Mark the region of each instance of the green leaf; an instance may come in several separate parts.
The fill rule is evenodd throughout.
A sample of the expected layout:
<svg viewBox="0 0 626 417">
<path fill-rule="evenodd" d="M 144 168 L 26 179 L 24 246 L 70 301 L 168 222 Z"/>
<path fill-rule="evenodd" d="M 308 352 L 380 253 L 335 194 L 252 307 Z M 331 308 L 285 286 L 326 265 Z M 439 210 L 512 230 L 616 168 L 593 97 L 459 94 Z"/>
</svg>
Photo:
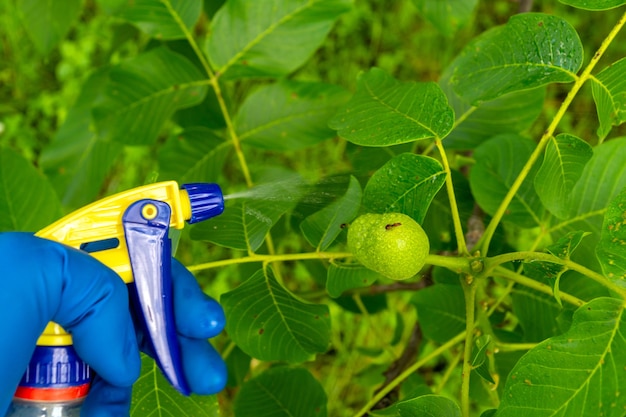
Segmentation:
<svg viewBox="0 0 626 417">
<path fill-rule="evenodd" d="M 589 10 L 605 10 L 618 7 L 622 5 L 626 4 L 626 1 L 622 0 L 559 0 L 561 3 L 569 5 L 577 8 Z"/>
<path fill-rule="evenodd" d="M 412 303 L 417 307 L 418 317 L 424 335 L 429 339 L 439 343 L 444 343 L 465 329 L 465 301 L 462 288 L 458 285 L 437 284 L 416 292 L 412 299 Z"/>
<path fill-rule="evenodd" d="M 351 176 L 349 187 L 344 196 L 317 212 L 307 217 L 300 224 L 300 228 L 302 233 L 309 243 L 321 251 L 326 250 L 335 240 L 342 230 L 342 226 L 356 217 L 360 206 L 362 194 L 361 187 L 357 179 Z"/>
<path fill-rule="evenodd" d="M 367 287 L 382 276 L 376 272 L 364 267 L 359 264 L 346 264 L 330 263 L 328 270 L 328 274 L 326 284 L 326 289 L 330 297 L 335 298 L 340 297 L 345 291 L 356 288 Z"/>
<path fill-rule="evenodd" d="M 0 191 L 0 231 L 24 231 L 35 232 L 61 217 L 61 206 L 57 196 L 48 180 L 25 159 L 14 151 L 0 146 Z"/>
<path fill-rule="evenodd" d="M 422 223 L 431 202 L 444 183 L 446 177 L 444 169 L 438 161 L 432 158 L 408 153 L 404 153 L 393 158 L 372 175 L 365 188 L 363 198 L 363 205 L 369 212 L 378 213 L 398 212 L 406 214 L 414 219 L 419 223 Z"/>
<path fill-rule="evenodd" d="M 561 313 L 562 309 L 554 297 L 522 286 L 516 286 L 512 292 L 512 300 L 513 312 L 523 330 L 523 342 L 538 342 L 559 333 L 559 327 L 557 321 L 557 317 Z M 538 270 L 534 269 L 532 270 L 528 269 L 525 263 L 524 268 L 526 274 L 532 277 L 536 277 Z M 542 282 L 545 280 L 537 277 L 537 280 Z"/>
<path fill-rule="evenodd" d="M 279 366 L 267 370 L 258 376 L 250 380 L 243 385 L 235 400 L 234 406 L 235 416 L 240 417 L 325 417 L 327 413 L 327 396 L 319 382 L 313 377 L 309 371 L 303 368 L 294 368 Z"/>
<path fill-rule="evenodd" d="M 431 23 L 443 34 L 450 37 L 460 28 L 464 26 L 471 18 L 474 10 L 479 0 L 413 0 L 413 2 L 422 16 Z"/>
<path fill-rule="evenodd" d="M 242 142 L 263 149 L 286 151 L 304 148 L 334 137 L 336 132 L 328 128 L 327 123 L 331 116 L 335 114 L 338 107 L 348 99 L 348 94 L 343 88 L 324 83 L 283 80 L 277 83 L 260 88 L 248 96 L 240 108 L 235 121 L 235 127 Z"/>
<path fill-rule="evenodd" d="M 251 357 L 241 350 L 239 347 L 235 346 L 225 360 L 228 371 L 228 380 L 227 387 L 233 388 L 242 385 L 250 369 L 251 363 Z"/>
<path fill-rule="evenodd" d="M 476 338 L 472 354 L 471 366 L 478 375 L 486 381 L 492 384 L 496 384 L 489 370 L 489 364 L 487 360 L 488 351 L 491 340 L 491 336 L 485 334 Z"/>
<path fill-rule="evenodd" d="M 375 410 L 369 413 L 373 416 L 414 417 L 461 417 L 461 412 L 458 404 L 449 398 L 438 395 L 428 394 L 411 399 L 398 402 L 390 407 L 379 411 Z"/>
<path fill-rule="evenodd" d="M 82 9 L 82 0 L 67 0 L 63 2 L 63 6 L 60 8 L 58 3 L 44 0 L 16 0 L 15 5 L 28 35 L 33 42 L 38 52 L 43 55 L 48 55 L 58 43 L 65 38 L 71 27 L 78 18 Z"/>
<path fill-rule="evenodd" d="M 513 15 L 506 25 L 489 30 L 478 37 L 467 46 L 457 60 L 457 65 L 451 81 L 457 93 L 473 105 L 496 98 L 507 93 L 538 87 L 549 83 L 574 81 L 583 61 L 583 50 L 581 42 L 574 28 L 565 20 L 557 16 L 535 13 Z"/>
<path fill-rule="evenodd" d="M 132 145 L 144 145 L 153 143 L 165 124 L 176 110 L 194 105 L 202 101 L 207 90 L 206 82 L 197 68 L 184 57 L 164 47 L 158 47 L 111 68 L 104 96 L 94 109 L 94 116 L 100 137 Z"/>
<path fill-rule="evenodd" d="M 562 237 L 557 240 L 557 242 L 546 247 L 547 251 L 553 255 L 558 257 L 562 259 L 569 260 L 572 254 L 580 244 L 585 236 L 586 236 L 590 233 L 579 231 L 575 231 L 569 233 Z"/>
<path fill-rule="evenodd" d="M 604 218 L 601 235 L 601 239 L 596 249 L 596 253 L 605 276 L 610 280 L 622 287 L 626 287 L 626 187 L 610 203 Z"/>
<path fill-rule="evenodd" d="M 231 78 L 248 77 L 277 77 L 289 74 L 302 65 L 323 42 L 338 16 L 352 8 L 352 0 L 231 0 L 226 2 L 213 18 L 211 34 L 207 42 L 206 50 L 213 66 L 221 77 Z"/>
<path fill-rule="evenodd" d="M 159 1 L 151 0 L 133 0 L 126 3 L 125 7 L 119 12 L 120 17 L 134 24 L 144 32 L 153 37 L 164 40 L 184 38 L 185 34 L 181 24 L 184 25 L 185 30 L 191 30 L 194 25 L 197 21 L 202 11 L 202 2 L 198 1 L 174 0 L 163 0 Z"/>
<path fill-rule="evenodd" d="M 607 136 L 613 126 L 618 126 L 626 121 L 626 57 L 614 63 L 603 70 L 597 76 L 592 78 L 592 92 L 596 105 L 598 117 L 600 124 L 598 131 L 598 136 L 603 139 Z"/>
<path fill-rule="evenodd" d="M 258 271 L 237 288 L 223 295 L 221 301 L 228 319 L 226 329 L 232 340 L 245 352 L 255 358 L 266 361 L 282 361 L 293 363 L 303 362 L 313 355 L 327 350 L 330 340 L 330 326 L 329 311 L 327 305 L 311 304 L 300 300 L 278 283 L 271 267 Z"/>
<path fill-rule="evenodd" d="M 545 340 L 522 357 L 510 373 L 506 383 L 497 417 L 572 416 L 622 416 L 626 405 L 626 397 L 620 394 L 626 384 L 626 373 L 623 368 L 626 361 L 626 323 L 624 315 L 624 302 L 616 299 L 606 298 L 598 298 L 581 307 L 574 313 L 572 325 L 565 334 Z"/>
<path fill-rule="evenodd" d="M 198 182 L 216 182 L 221 176 L 221 172 L 227 156 L 231 148 L 231 143 L 225 141 L 219 137 L 211 130 L 204 127 L 192 127 L 180 133 L 169 138 L 165 145 L 159 149 L 158 156 L 160 170 L 159 175 L 162 180 L 174 179 L 181 183 Z"/>
<path fill-rule="evenodd" d="M 142 355 L 142 363 L 141 376 L 133 386 L 130 416 L 135 417 L 216 417 L 220 416 L 217 396 L 184 396 L 176 391 L 165 379 L 152 358 L 146 355 Z"/>
<path fill-rule="evenodd" d="M 567 134 L 560 134 L 550 139 L 545 150 L 543 162 L 535 176 L 534 183 L 535 189 L 544 206 L 553 214 L 562 219 L 567 218 L 570 213 L 571 201 L 571 191 L 581 176 L 585 165 L 592 158 L 593 150 L 589 144 L 575 136 Z"/>
<path fill-rule="evenodd" d="M 47 174 L 61 199 L 64 206 L 75 208 L 83 206 L 93 201 L 97 196 L 105 179 L 122 148 L 119 143 L 100 140 L 92 127 L 92 105 L 102 90 L 108 74 L 108 70 L 96 70 L 89 76 L 83 85 L 79 96 L 75 104 L 71 107 L 65 120 L 54 136 L 52 142 L 43 149 L 39 162 L 43 170 Z"/>
<path fill-rule="evenodd" d="M 516 135 L 508 134 L 495 137 L 485 142 L 476 149 L 474 155 L 476 162 L 470 173 L 470 185 L 477 202 L 484 211 L 491 215 L 495 214 L 500 204 L 535 147 L 535 143 L 523 137 Z M 536 227 L 541 224 L 544 209 L 538 196 L 533 187 L 532 182 L 537 169 L 533 169 L 522 184 L 508 208 L 503 220 L 528 228 Z"/>
<path fill-rule="evenodd" d="M 374 68 L 359 76 L 356 93 L 337 115 L 330 121 L 329 126 L 338 131 L 340 136 L 353 143 L 365 146 L 386 146 L 436 137 L 444 138 L 452 128 L 454 123 L 454 112 L 448 105 L 447 100 L 440 87 L 435 83 L 400 82 L 380 69 Z"/>
</svg>

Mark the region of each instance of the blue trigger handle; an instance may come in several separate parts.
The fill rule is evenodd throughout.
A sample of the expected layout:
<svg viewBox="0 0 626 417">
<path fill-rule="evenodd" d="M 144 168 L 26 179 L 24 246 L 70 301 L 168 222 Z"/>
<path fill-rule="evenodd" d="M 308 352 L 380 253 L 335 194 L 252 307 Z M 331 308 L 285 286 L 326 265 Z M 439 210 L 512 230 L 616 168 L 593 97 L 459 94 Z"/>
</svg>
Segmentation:
<svg viewBox="0 0 626 417">
<path fill-rule="evenodd" d="M 131 306 L 137 327 L 143 335 L 148 352 L 152 355 L 164 375 L 171 385 L 184 395 L 190 395 L 190 389 L 184 376 L 181 353 L 177 337 L 174 316 L 171 269 L 171 241 L 168 237 L 171 209 L 168 204 L 158 200 L 144 199 L 131 204 L 123 215 L 122 222 L 134 281 L 129 286 Z"/>
</svg>

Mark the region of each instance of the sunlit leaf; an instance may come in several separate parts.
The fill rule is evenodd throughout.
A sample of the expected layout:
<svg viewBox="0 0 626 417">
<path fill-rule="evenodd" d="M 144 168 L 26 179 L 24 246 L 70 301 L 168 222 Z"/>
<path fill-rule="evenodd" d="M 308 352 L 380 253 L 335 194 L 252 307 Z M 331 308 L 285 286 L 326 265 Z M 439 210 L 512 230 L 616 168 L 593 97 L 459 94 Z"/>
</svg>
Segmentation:
<svg viewBox="0 0 626 417">
<path fill-rule="evenodd" d="M 353 143 L 365 146 L 386 146 L 436 137 L 444 138 L 452 128 L 454 121 L 453 111 L 448 105 L 447 100 L 440 87 L 435 83 L 401 83 L 381 69 L 374 68 L 359 76 L 357 90 L 355 94 L 350 100 L 329 123 L 330 127 L 337 130 L 340 136 Z"/>
<path fill-rule="evenodd" d="M 596 252 L 605 276 L 622 287 L 626 287 L 626 188 L 611 201 L 608 207 L 601 230 L 601 239 L 596 249 Z"/>
<path fill-rule="evenodd" d="M 509 190 L 535 147 L 535 143 L 523 137 L 516 135 L 501 135 L 493 138 L 476 148 L 474 155 L 476 162 L 470 173 L 470 186 L 478 204 L 489 214 L 493 215 Z M 536 170 L 534 168 L 527 177 L 509 205 L 503 219 L 523 227 L 535 227 L 541 224 L 544 209 L 532 183 Z"/>
<path fill-rule="evenodd" d="M 535 175 L 534 183 L 535 189 L 544 206 L 559 218 L 566 218 L 570 215 L 571 199 L 571 190 L 581 176 L 585 165 L 593 155 L 593 151 L 590 145 L 584 141 L 572 135 L 566 134 L 561 134 L 550 139 L 545 150 L 544 158 L 540 168 Z"/>
<path fill-rule="evenodd" d="M 583 59 L 583 50 L 581 42 L 574 28 L 565 20 L 557 16 L 537 13 L 514 14 L 507 24 L 490 30 L 480 35 L 466 47 L 459 58 L 451 81 L 459 95 L 474 105 L 483 101 L 494 99 L 507 93 L 541 86 L 549 83 L 574 81 Z"/>
<path fill-rule="evenodd" d="M 212 64 L 220 75 L 227 78 L 244 77 L 276 77 L 289 74 L 303 64 L 322 43 L 337 18 L 351 8 L 352 0 L 258 0 L 254 1 L 242 0 L 231 0 L 226 2 L 213 18 L 211 32 L 206 49 Z"/>
<path fill-rule="evenodd" d="M 133 386 L 131 409 L 130 413 L 131 417 L 216 417 L 220 416 L 218 400 L 216 396 L 199 395 L 184 396 L 174 389 L 166 380 L 152 358 L 142 354 L 142 368 L 140 377 Z"/>
<path fill-rule="evenodd" d="M 623 368 L 626 361 L 626 321 L 624 315 L 624 301 L 610 298 L 598 298 L 582 306 L 575 312 L 571 327 L 565 334 L 547 339 L 524 355 L 509 374 L 501 400 L 497 417 L 572 416 L 601 416 L 614 417 L 623 416 L 626 401 L 626 397 L 620 394 L 626 384 L 626 373 Z"/>
<path fill-rule="evenodd" d="M 412 0 L 422 16 L 432 23 L 442 34 L 451 37 L 455 32 L 469 21 L 479 0 Z"/>
<path fill-rule="evenodd" d="M 365 188 L 363 198 L 363 206 L 370 212 L 377 213 L 400 212 L 408 215 L 421 224 L 424 218 L 432 200 L 445 182 L 445 171 L 439 162 L 432 158 L 414 154 L 404 153 L 393 158 L 373 174 Z"/>
<path fill-rule="evenodd" d="M 109 73 L 109 81 L 105 88 L 105 94 L 94 110 L 94 116 L 100 137 L 132 145 L 144 145 L 153 143 L 167 121 L 177 109 L 193 106 L 202 101 L 207 90 L 207 86 L 199 70 L 183 56 L 162 46 L 139 55 L 112 68 Z"/>
<path fill-rule="evenodd" d="M 449 340 L 465 329 L 465 304 L 463 291 L 460 285 L 454 285 L 438 284 L 426 288 L 416 292 L 412 299 L 417 309 L 419 322 L 424 335 L 428 338 L 436 342 L 443 343 Z"/>
<path fill-rule="evenodd" d="M 310 244 L 323 251 L 328 248 L 342 231 L 342 226 L 356 217 L 360 207 L 362 193 L 360 184 L 354 177 L 350 177 L 350 183 L 345 195 L 321 210 L 307 217 L 300 224 L 300 228 L 304 236 Z"/>
<path fill-rule="evenodd" d="M 617 7 L 626 4 L 626 1 L 622 0 L 558 0 L 562 3 L 576 7 L 581 9 L 592 10 L 605 10 Z"/>
<path fill-rule="evenodd" d="M 329 311 L 326 305 L 308 303 L 300 300 L 290 293 L 277 281 L 271 268 L 269 267 L 257 272 L 237 288 L 223 295 L 220 300 L 228 318 L 226 328 L 230 337 L 243 351 L 255 358 L 267 361 L 275 360 L 296 363 L 307 360 L 314 354 L 326 351 L 330 341 L 330 324 Z"/>
<path fill-rule="evenodd" d="M 382 276 L 381 275 L 359 264 L 346 264 L 330 263 L 328 270 L 328 275 L 326 283 L 326 289 L 329 295 L 334 298 L 341 296 L 343 292 L 352 289 L 365 287 L 370 285 Z"/>
<path fill-rule="evenodd" d="M 237 396 L 234 404 L 235 416 L 242 417 L 324 417 L 328 414 L 326 408 L 327 396 L 319 382 L 313 377 L 309 371 L 303 368 L 294 368 L 279 366 L 267 370 L 244 384 Z"/>
<path fill-rule="evenodd" d="M 349 95 L 345 90 L 337 86 L 322 83 L 290 81 L 286 80 L 260 88 L 248 96 L 240 108 L 235 121 L 235 127 L 242 142 L 249 145 L 264 149 L 279 150 L 294 150 L 310 146 L 331 138 L 335 136 L 335 132 L 327 126 L 328 121 L 335 113 L 338 107 L 348 99 Z"/>
<path fill-rule="evenodd" d="M 138 26 L 141 30 L 149 35 L 158 39 L 171 39 L 184 38 L 185 34 L 181 25 L 182 24 L 186 30 L 190 30 L 199 18 L 202 10 L 202 2 L 197 1 L 175 0 L 166 0 L 162 1 L 148 0 L 133 0 L 126 3 L 124 8 L 119 11 L 120 17 Z"/>
<path fill-rule="evenodd" d="M 606 137 L 613 126 L 618 126 L 626 121 L 626 57 L 612 64 L 599 73 L 596 77 L 592 78 L 592 92 L 596 105 L 598 117 L 600 124 L 598 131 L 598 136 L 602 138 Z"/>
<path fill-rule="evenodd" d="M 0 146 L 0 189 L 0 231 L 26 231 L 35 232 L 61 217 L 61 206 L 57 196 L 48 180 L 25 159 L 20 155 L 10 149 Z"/>
<path fill-rule="evenodd" d="M 46 56 L 67 34 L 72 26 L 78 18 L 82 9 L 83 0 L 67 0 L 63 2 L 63 7 L 61 7 L 55 2 L 43 0 L 17 0 L 15 4 L 23 23 L 27 33 L 33 42 L 38 52 Z"/>
</svg>

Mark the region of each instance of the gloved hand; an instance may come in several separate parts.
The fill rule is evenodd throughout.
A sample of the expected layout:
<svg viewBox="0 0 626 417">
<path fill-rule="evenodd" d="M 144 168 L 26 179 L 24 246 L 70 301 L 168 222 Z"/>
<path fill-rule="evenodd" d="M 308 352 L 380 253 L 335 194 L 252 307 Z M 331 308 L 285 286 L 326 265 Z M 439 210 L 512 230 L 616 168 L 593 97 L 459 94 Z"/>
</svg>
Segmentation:
<svg viewBox="0 0 626 417">
<path fill-rule="evenodd" d="M 132 385 L 139 376 L 140 366 L 139 346 L 128 308 L 128 294 L 124 283 L 113 271 L 89 255 L 61 244 L 25 233 L 0 233 L 0 370 L 0 416 L 4 416 L 17 386 L 30 359 L 38 338 L 49 321 L 55 321 L 72 334 L 74 346 L 79 356 L 89 364 L 96 374 L 81 413 L 92 417 L 127 416 L 129 412 Z M 217 335 L 223 328 L 225 320 L 221 306 L 202 292 L 191 273 L 174 259 L 172 269 L 174 307 L 185 376 L 192 391 L 202 395 L 219 392 L 226 384 L 226 367 L 222 359 L 206 339 Z"/>
</svg>

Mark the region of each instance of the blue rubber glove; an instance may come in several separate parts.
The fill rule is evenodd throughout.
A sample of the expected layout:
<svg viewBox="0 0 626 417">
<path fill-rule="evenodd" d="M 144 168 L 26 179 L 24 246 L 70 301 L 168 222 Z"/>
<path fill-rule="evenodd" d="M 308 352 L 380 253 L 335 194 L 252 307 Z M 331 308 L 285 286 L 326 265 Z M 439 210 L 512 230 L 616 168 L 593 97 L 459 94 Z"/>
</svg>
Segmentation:
<svg viewBox="0 0 626 417">
<path fill-rule="evenodd" d="M 25 233 L 0 233 L 0 346 L 0 417 L 5 415 L 13 395 L 33 352 L 38 338 L 49 321 L 54 321 L 72 333 L 74 346 L 79 356 L 89 364 L 96 374 L 81 413 L 93 417 L 128 416 L 133 384 L 140 372 L 140 348 L 128 308 L 128 294 L 124 283 L 115 273 L 91 256 L 58 243 Z M 206 339 L 218 335 L 223 328 L 225 321 L 222 306 L 202 293 L 191 273 L 179 263 L 173 259 L 172 274 L 174 286 L 174 307 L 185 376 L 192 391 L 200 395 L 217 393 L 225 387 L 227 375 L 224 362 Z"/>
</svg>

